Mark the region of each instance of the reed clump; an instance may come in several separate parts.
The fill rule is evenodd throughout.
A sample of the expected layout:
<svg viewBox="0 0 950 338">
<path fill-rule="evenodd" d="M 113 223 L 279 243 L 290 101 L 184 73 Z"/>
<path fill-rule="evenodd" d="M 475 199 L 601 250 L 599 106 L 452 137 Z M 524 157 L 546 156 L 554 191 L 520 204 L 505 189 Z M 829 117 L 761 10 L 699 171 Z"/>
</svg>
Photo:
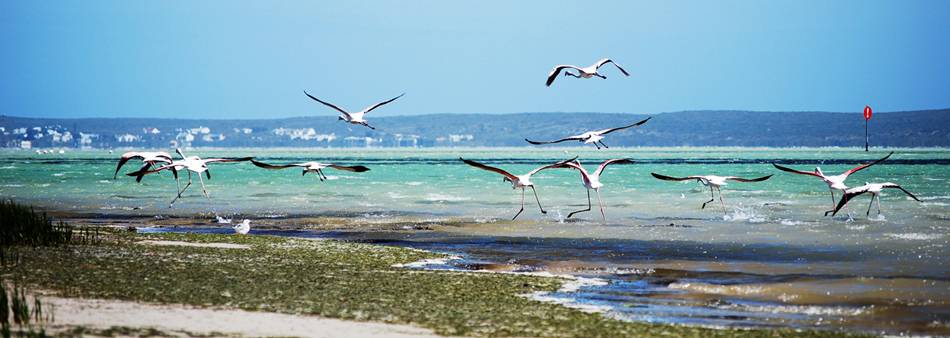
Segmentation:
<svg viewBox="0 0 950 338">
<path fill-rule="evenodd" d="M 25 289 L 11 284 L 8 291 L 8 284 L 0 279 L 0 335 L 5 338 L 13 336 L 22 337 L 47 337 L 45 330 L 45 324 L 54 321 L 51 312 L 44 312 L 41 300 L 37 297 L 33 298 L 32 307 Z"/>
<path fill-rule="evenodd" d="M 73 236 L 73 228 L 64 222 L 55 222 L 44 213 L 37 213 L 32 207 L 19 204 L 12 201 L 0 201 L 0 246 L 5 247 L 14 245 L 43 246 L 57 246 L 69 244 Z"/>
</svg>

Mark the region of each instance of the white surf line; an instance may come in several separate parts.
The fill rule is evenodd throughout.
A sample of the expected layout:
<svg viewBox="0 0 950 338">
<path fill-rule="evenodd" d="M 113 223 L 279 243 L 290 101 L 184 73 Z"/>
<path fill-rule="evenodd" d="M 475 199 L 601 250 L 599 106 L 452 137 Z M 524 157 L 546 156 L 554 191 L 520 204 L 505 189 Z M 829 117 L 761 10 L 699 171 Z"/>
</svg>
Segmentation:
<svg viewBox="0 0 950 338">
<path fill-rule="evenodd" d="M 535 272 L 502 271 L 480 270 L 468 270 L 445 268 L 452 260 L 462 260 L 461 256 L 452 255 L 443 258 L 425 259 L 403 264 L 393 264 L 392 267 L 400 268 L 421 269 L 431 271 L 443 271 L 467 273 L 507 274 L 562 279 L 563 281 L 558 291 L 538 291 L 520 296 L 542 302 L 552 303 L 590 313 L 606 313 L 611 307 L 580 303 L 575 298 L 564 295 L 578 292 L 584 286 L 600 286 L 609 284 L 607 280 L 600 278 L 583 277 L 564 274 L 555 274 L 545 271 Z"/>
</svg>

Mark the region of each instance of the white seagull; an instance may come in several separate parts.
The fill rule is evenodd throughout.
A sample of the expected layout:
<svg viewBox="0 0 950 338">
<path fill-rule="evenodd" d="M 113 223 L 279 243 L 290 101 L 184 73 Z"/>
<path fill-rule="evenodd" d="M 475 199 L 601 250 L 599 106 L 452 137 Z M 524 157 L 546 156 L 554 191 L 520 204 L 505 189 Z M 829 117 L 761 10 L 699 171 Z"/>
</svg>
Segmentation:
<svg viewBox="0 0 950 338">
<path fill-rule="evenodd" d="M 248 219 L 243 219 L 242 223 L 234 225 L 232 228 L 237 234 L 245 235 L 249 233 L 250 229 L 250 220 Z"/>
<path fill-rule="evenodd" d="M 871 193 L 872 195 L 870 204 L 866 214 L 868 216 L 876 198 L 877 199 L 878 213 L 881 214 L 880 199 L 879 193 L 886 188 L 894 188 L 902 191 L 916 201 L 920 202 L 920 200 L 914 195 L 896 183 L 885 182 L 887 183 L 867 183 L 863 186 L 846 189 L 840 201 L 832 212 L 832 217 L 845 205 L 853 198 L 865 193 Z"/>
<path fill-rule="evenodd" d="M 572 76 L 578 78 L 585 78 L 598 77 L 604 79 L 607 77 L 599 73 L 599 68 L 608 63 L 612 64 L 626 76 L 630 74 L 609 58 L 605 58 L 590 66 L 586 67 L 580 67 L 572 65 L 556 65 L 549 74 L 546 81 L 546 86 L 550 86 L 554 81 L 562 70 L 569 68 L 577 70 L 577 74 L 572 73 L 569 71 L 564 70 L 564 76 Z"/>
<path fill-rule="evenodd" d="M 133 151 L 124 153 L 120 158 L 114 174 L 114 179 L 116 179 L 120 168 L 129 161 L 133 159 L 142 159 L 143 164 L 139 171 L 146 170 L 159 163 L 170 163 L 174 161 L 169 153 L 160 151 L 158 152 L 139 152 Z"/>
<path fill-rule="evenodd" d="M 707 204 L 715 200 L 714 191 L 719 191 L 719 198 L 725 215 L 726 211 L 722 197 L 721 186 L 726 185 L 728 180 L 740 182 L 759 182 L 769 179 L 772 175 L 749 179 L 732 176 L 727 176 L 705 175 L 701 176 L 697 175 L 684 177 L 680 178 L 667 176 L 655 173 L 650 174 L 659 180 L 676 181 L 696 180 L 705 186 L 710 187 L 711 195 L 711 199 L 703 203 L 701 209 L 704 209 Z"/>
<path fill-rule="evenodd" d="M 596 192 L 603 220 L 606 224 L 606 218 L 603 203 L 599 191 L 603 185 L 600 181 L 600 177 L 607 166 L 611 164 L 631 164 L 635 161 L 628 159 L 608 159 L 599 165 L 599 166 L 593 173 L 589 173 L 578 161 L 569 162 L 558 167 L 569 167 L 579 171 L 584 185 L 587 189 L 588 208 L 572 212 L 566 217 L 568 218 L 572 217 L 575 213 L 590 211 L 592 206 L 590 196 L 590 190 L 592 189 Z"/>
<path fill-rule="evenodd" d="M 537 168 L 523 175 L 514 175 L 504 170 L 494 167 L 489 166 L 473 161 L 464 159 L 460 157 L 459 159 L 469 165 L 481 169 L 494 172 L 504 176 L 503 181 L 510 182 L 512 185 L 513 189 L 521 189 L 521 207 L 517 214 L 511 219 L 514 220 L 524 211 L 525 188 L 530 187 L 533 191 L 542 214 L 546 214 L 546 212 L 541 205 L 540 201 L 533 182 L 530 181 L 530 177 L 534 174 L 542 170 L 555 167 L 575 160 L 576 158 Z"/>
<path fill-rule="evenodd" d="M 211 175 L 207 165 L 208 163 L 225 162 L 239 162 L 252 160 L 252 157 L 234 158 L 216 158 L 202 159 L 197 156 L 185 156 L 180 149 L 176 148 L 176 152 L 184 159 L 173 161 L 172 163 L 164 165 L 152 170 L 143 170 L 127 174 L 129 176 L 137 176 L 139 181 L 145 175 L 156 173 L 166 170 L 172 170 L 176 183 L 180 187 L 180 182 L 178 179 L 177 171 L 184 169 L 188 170 L 188 182 L 184 188 L 179 189 L 177 195 L 170 203 L 169 207 L 171 208 L 184 191 L 192 184 L 192 172 L 196 173 L 198 177 L 205 197 L 210 198 L 202 179 L 201 174 L 204 173 L 210 181 Z"/>
<path fill-rule="evenodd" d="M 389 100 L 378 103 L 368 107 L 361 111 L 357 112 L 348 112 L 330 103 L 321 100 L 304 91 L 305 95 L 316 101 L 336 110 L 342 114 L 338 119 L 348 123 L 362 125 L 374 130 L 376 129 L 369 125 L 367 121 L 364 119 L 364 115 L 381 106 L 389 103 L 403 96 L 405 93 L 401 94 L 398 96 Z"/>
<path fill-rule="evenodd" d="M 550 141 L 534 141 L 524 138 L 526 142 L 536 145 L 558 143 L 566 141 L 578 141 L 584 144 L 594 144 L 599 150 L 602 145 L 605 148 L 610 148 L 602 142 L 603 136 L 612 132 L 642 125 L 651 119 L 653 117 L 648 117 L 648 118 L 630 125 L 619 127 L 600 130 L 590 131 L 577 135 L 566 137 L 558 140 Z"/>
<path fill-rule="evenodd" d="M 822 172 L 821 168 L 816 166 L 814 172 L 801 171 L 778 165 L 774 163 L 773 164 L 777 169 L 788 172 L 798 174 L 816 176 L 828 185 L 832 200 L 832 209 L 826 212 L 825 216 L 830 212 L 834 211 L 836 204 L 834 191 L 837 190 L 843 192 L 849 188 L 845 185 L 845 181 L 851 174 L 874 165 L 888 159 L 894 152 L 890 152 L 887 156 L 867 164 L 862 164 L 857 166 L 838 175 L 826 175 Z"/>
<path fill-rule="evenodd" d="M 363 172 L 371 170 L 363 165 L 351 166 L 346 166 L 316 162 L 307 162 L 283 165 L 272 165 L 254 160 L 250 160 L 255 166 L 267 169 L 274 170 L 284 169 L 294 167 L 302 167 L 303 171 L 302 175 L 309 173 L 316 173 L 321 181 L 328 179 L 322 170 L 328 168 L 339 170 L 355 172 Z"/>
</svg>

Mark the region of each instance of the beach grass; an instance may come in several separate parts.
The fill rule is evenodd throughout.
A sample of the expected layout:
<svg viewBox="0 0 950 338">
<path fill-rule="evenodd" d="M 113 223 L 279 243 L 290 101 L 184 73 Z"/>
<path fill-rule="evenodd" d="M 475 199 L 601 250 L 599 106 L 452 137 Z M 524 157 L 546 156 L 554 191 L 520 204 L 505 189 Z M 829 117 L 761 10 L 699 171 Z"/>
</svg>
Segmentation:
<svg viewBox="0 0 950 338">
<path fill-rule="evenodd" d="M 134 234 L 115 231 L 99 244 L 50 247 L 21 250 L 21 264 L 3 269 L 4 278 L 36 289 L 52 291 L 60 296 L 97 298 L 229 308 L 322 316 L 342 319 L 411 324 L 431 329 L 441 335 L 543 337 L 654 337 L 663 335 L 685 337 L 847 336 L 847 334 L 825 331 L 719 329 L 628 322 L 528 299 L 524 295 L 539 291 L 555 291 L 564 281 L 557 278 L 507 274 L 411 270 L 392 266 L 441 256 L 420 250 L 327 240 L 312 240 L 259 236 L 196 234 Z M 141 244 L 145 240 L 241 244 L 249 248 L 221 248 Z"/>
</svg>

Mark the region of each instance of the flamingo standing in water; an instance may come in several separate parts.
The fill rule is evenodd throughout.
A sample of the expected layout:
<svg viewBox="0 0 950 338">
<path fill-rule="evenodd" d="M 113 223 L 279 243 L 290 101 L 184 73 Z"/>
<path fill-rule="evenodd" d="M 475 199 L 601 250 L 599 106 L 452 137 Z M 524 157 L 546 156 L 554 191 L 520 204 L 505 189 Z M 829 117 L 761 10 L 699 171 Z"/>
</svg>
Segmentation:
<svg viewBox="0 0 950 338">
<path fill-rule="evenodd" d="M 778 169 L 787 172 L 803 175 L 808 175 L 817 177 L 828 185 L 832 200 L 832 208 L 828 211 L 825 212 L 826 217 L 829 212 L 836 212 L 836 203 L 834 191 L 838 190 L 844 193 L 848 188 L 845 184 L 845 180 L 852 174 L 881 162 L 889 158 L 894 152 L 890 152 L 887 156 L 869 163 L 859 165 L 838 175 L 826 175 L 822 172 L 821 168 L 816 166 L 814 172 L 802 171 L 778 165 L 774 163 L 772 164 Z"/>
<path fill-rule="evenodd" d="M 606 223 L 606 218 L 603 204 L 599 190 L 603 185 L 600 181 L 600 177 L 607 166 L 611 164 L 631 164 L 635 161 L 628 159 L 608 159 L 599 165 L 599 167 L 592 173 L 590 173 L 577 161 L 566 163 L 558 167 L 569 167 L 578 170 L 580 173 L 583 183 L 587 190 L 588 208 L 572 212 L 566 217 L 569 218 L 577 213 L 590 211 L 592 206 L 590 196 L 590 190 L 592 189 L 596 192 L 600 209 L 604 223 Z"/>
<path fill-rule="evenodd" d="M 586 67 L 580 67 L 572 65 L 556 65 L 549 74 L 546 81 L 546 86 L 550 86 L 558 76 L 561 71 L 565 69 L 573 69 L 579 72 L 575 74 L 568 71 L 564 71 L 564 76 L 571 76 L 577 78 L 583 78 L 587 79 L 593 77 L 598 77 L 606 80 L 607 77 L 599 73 L 599 68 L 608 63 L 613 64 L 624 76 L 629 76 L 629 73 L 609 58 L 605 58 L 590 66 Z"/>
<path fill-rule="evenodd" d="M 887 188 L 899 189 L 916 201 L 920 202 L 920 200 L 913 194 L 895 183 L 885 182 L 887 183 L 867 183 L 863 186 L 846 189 L 840 201 L 837 205 L 834 210 L 825 213 L 832 212 L 832 217 L 853 198 L 865 193 L 872 193 L 871 202 L 866 214 L 869 216 L 871 208 L 874 204 L 875 199 L 877 200 L 878 214 L 881 214 L 880 199 L 879 193 L 884 189 Z"/>
<path fill-rule="evenodd" d="M 351 166 L 346 166 L 316 162 L 307 162 L 283 165 L 274 165 L 256 161 L 257 160 L 250 160 L 255 166 L 266 169 L 275 170 L 284 169 L 294 167 L 299 167 L 303 168 L 303 176 L 307 173 L 316 173 L 321 181 L 325 181 L 327 178 L 322 169 L 329 168 L 339 170 L 355 172 L 363 172 L 371 170 L 363 165 Z"/>
<path fill-rule="evenodd" d="M 467 160 L 460 157 L 459 159 L 470 166 L 500 174 L 504 176 L 503 180 L 512 184 L 513 189 L 521 189 L 521 207 L 516 215 L 511 219 L 514 220 L 524 211 L 525 192 L 525 188 L 530 187 L 533 191 L 541 213 L 544 214 L 548 213 L 542 207 L 533 182 L 530 181 L 530 177 L 534 174 L 542 170 L 556 167 L 572 161 L 576 160 L 576 157 L 572 159 L 563 161 L 553 164 L 537 168 L 523 175 L 514 175 L 504 170 L 479 163 L 471 160 Z"/>
<path fill-rule="evenodd" d="M 202 188 L 202 192 L 206 198 L 210 198 L 202 179 L 201 175 L 203 172 L 210 181 L 211 175 L 207 165 L 209 163 L 239 162 L 252 160 L 254 157 L 232 158 L 216 158 L 202 159 L 197 156 L 185 156 L 181 150 L 176 147 L 176 151 L 183 159 L 177 160 L 152 170 L 142 170 L 127 174 L 130 176 L 137 176 L 140 181 L 142 176 L 160 172 L 164 170 L 172 170 L 176 180 L 176 184 L 180 187 L 180 182 L 178 178 L 177 171 L 184 169 L 188 170 L 188 181 L 184 188 L 179 189 L 176 197 L 170 203 L 169 208 L 173 207 L 174 203 L 180 198 L 182 194 L 192 183 L 192 172 L 196 173 Z"/>
<path fill-rule="evenodd" d="M 701 209 L 704 209 L 707 204 L 715 201 L 714 191 L 719 191 L 719 197 L 724 215 L 726 211 L 722 197 L 721 186 L 726 185 L 728 180 L 740 182 L 757 182 L 764 181 L 770 178 L 772 175 L 749 179 L 732 176 L 703 175 L 703 176 L 696 175 L 684 177 L 672 177 L 654 173 L 650 174 L 659 180 L 676 181 L 696 180 L 705 186 L 709 186 L 711 193 L 711 199 L 703 203 Z"/>
<path fill-rule="evenodd" d="M 368 124 L 364 117 L 364 115 L 377 108 L 393 101 L 403 96 L 405 93 L 401 94 L 394 98 L 378 103 L 358 112 L 348 112 L 330 103 L 321 100 L 304 91 L 305 95 L 318 102 L 334 109 L 343 114 L 337 118 L 342 121 L 353 124 L 362 125 L 374 130 L 376 129 Z"/>
<path fill-rule="evenodd" d="M 590 131 L 577 135 L 566 137 L 558 140 L 550 141 L 533 141 L 526 138 L 525 141 L 535 145 L 539 145 L 557 143 L 567 141 L 578 141 L 584 144 L 594 144 L 599 150 L 602 145 L 605 148 L 609 148 L 602 140 L 606 134 L 616 131 L 638 126 L 642 125 L 651 119 L 653 117 L 648 117 L 648 118 L 633 124 L 625 126 L 600 130 Z M 599 141 L 600 145 L 597 145 Z"/>
<path fill-rule="evenodd" d="M 172 163 L 173 159 L 169 153 L 160 151 L 158 152 L 143 152 L 133 151 L 124 153 L 120 158 L 114 174 L 114 179 L 116 179 L 119 171 L 124 164 L 133 159 L 142 159 L 143 164 L 138 171 L 146 170 L 159 163 Z"/>
</svg>

